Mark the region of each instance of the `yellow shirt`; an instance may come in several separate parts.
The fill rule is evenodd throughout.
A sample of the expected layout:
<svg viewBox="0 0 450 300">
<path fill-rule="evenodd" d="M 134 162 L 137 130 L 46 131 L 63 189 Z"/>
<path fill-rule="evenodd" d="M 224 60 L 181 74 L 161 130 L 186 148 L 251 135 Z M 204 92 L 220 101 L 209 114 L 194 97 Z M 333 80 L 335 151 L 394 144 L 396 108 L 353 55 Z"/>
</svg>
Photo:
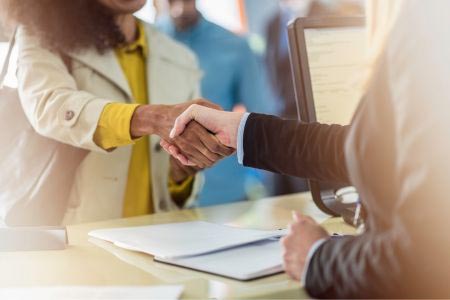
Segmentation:
<svg viewBox="0 0 450 300">
<path fill-rule="evenodd" d="M 147 86 L 147 71 L 146 63 L 149 50 L 143 24 L 139 22 L 138 29 L 138 39 L 132 44 L 122 48 L 116 49 L 116 55 L 119 61 L 123 71 L 129 83 L 136 104 L 130 104 L 116 103 L 107 105 L 101 115 L 96 132 L 94 136 L 94 140 L 98 145 L 104 149 L 111 149 L 122 146 L 133 144 L 132 154 L 130 162 L 128 177 L 124 201 L 123 214 L 124 217 L 129 217 L 153 213 L 151 174 L 150 148 L 149 137 L 144 137 L 137 140 L 133 140 L 130 134 L 130 125 L 133 114 L 136 108 L 140 105 L 148 104 L 149 100 Z M 179 185 L 169 179 L 169 191 L 173 199 L 188 199 L 192 189 L 193 178 L 190 178 Z"/>
</svg>

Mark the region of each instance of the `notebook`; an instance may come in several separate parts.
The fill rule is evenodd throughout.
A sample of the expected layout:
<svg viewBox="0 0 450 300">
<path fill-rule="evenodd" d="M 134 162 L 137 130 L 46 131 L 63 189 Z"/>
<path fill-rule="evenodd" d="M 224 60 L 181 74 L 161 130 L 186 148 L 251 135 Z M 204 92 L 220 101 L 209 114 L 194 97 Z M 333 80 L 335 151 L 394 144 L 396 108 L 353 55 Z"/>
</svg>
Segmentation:
<svg viewBox="0 0 450 300">
<path fill-rule="evenodd" d="M 228 226 L 199 221 L 197 222 L 190 222 L 148 226 L 97 230 L 90 232 L 89 236 L 110 242 L 121 248 L 150 254 L 157 261 L 241 280 L 249 280 L 277 273 L 282 271 L 282 257 L 278 239 L 286 234 L 286 230 L 269 231 L 235 228 Z"/>
</svg>

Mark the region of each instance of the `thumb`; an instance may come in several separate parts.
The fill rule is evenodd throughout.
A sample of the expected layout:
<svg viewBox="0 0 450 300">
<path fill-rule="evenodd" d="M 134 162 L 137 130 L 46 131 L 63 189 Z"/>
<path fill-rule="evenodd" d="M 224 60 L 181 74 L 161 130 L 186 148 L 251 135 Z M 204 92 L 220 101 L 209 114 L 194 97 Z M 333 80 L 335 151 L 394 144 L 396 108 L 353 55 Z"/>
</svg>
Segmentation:
<svg viewBox="0 0 450 300">
<path fill-rule="evenodd" d="M 195 105 L 191 105 L 188 109 L 181 114 L 175 121 L 174 126 L 171 131 L 170 134 L 170 138 L 172 139 L 176 137 L 181 135 L 184 131 L 186 127 L 195 117 L 194 112 L 195 114 Z"/>
<path fill-rule="evenodd" d="M 296 211 L 292 211 L 292 216 L 294 221 L 296 222 L 300 222 L 303 218 L 302 214 Z"/>
</svg>

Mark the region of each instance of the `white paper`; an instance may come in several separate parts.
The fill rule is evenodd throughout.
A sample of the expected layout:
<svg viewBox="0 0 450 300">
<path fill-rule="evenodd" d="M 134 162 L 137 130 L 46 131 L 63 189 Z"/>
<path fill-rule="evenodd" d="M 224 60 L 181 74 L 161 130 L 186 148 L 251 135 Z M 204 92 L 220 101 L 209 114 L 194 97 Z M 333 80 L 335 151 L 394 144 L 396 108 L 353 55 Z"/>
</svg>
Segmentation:
<svg viewBox="0 0 450 300">
<path fill-rule="evenodd" d="M 156 260 L 180 266 L 215 274 L 240 280 L 248 280 L 281 272 L 283 270 L 282 249 L 279 240 L 268 240 L 252 244 L 207 254 L 188 258 L 171 259 L 155 258 Z"/>
<path fill-rule="evenodd" d="M 57 287 L 35 288 L 12 288 L 0 289 L 0 299 L 23 300 L 35 299 L 50 300 L 108 300 L 131 299 L 129 300 L 148 299 L 175 300 L 180 298 L 183 291 L 183 286 L 163 286 L 145 287 L 141 286 L 131 287 L 102 287 Z"/>
<path fill-rule="evenodd" d="M 89 236 L 108 241 L 113 243 L 120 247 L 134 251 L 138 251 L 163 258 L 177 258 L 198 255 L 264 240 L 267 239 L 286 235 L 286 230 L 271 231 L 267 231 L 243 229 L 205 222 L 189 222 L 185 223 L 179 223 L 159 225 L 99 230 L 89 232 Z"/>
<path fill-rule="evenodd" d="M 337 124 L 346 125 L 350 123 L 353 115 L 362 97 L 362 81 L 365 77 L 366 73 L 366 35 L 365 28 L 343 28 L 309 29 L 305 30 L 305 37 L 307 48 L 312 88 L 316 113 L 317 121 L 326 124 Z"/>
</svg>

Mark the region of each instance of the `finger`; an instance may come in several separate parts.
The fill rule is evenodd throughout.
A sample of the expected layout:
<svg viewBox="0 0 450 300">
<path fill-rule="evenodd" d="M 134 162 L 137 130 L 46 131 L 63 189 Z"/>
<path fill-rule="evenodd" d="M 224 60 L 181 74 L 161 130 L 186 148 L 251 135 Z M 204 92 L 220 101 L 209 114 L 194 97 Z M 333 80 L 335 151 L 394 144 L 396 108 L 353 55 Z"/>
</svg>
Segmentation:
<svg viewBox="0 0 450 300">
<path fill-rule="evenodd" d="M 176 137 L 181 135 L 184 131 L 186 127 L 194 118 L 196 106 L 196 104 L 192 105 L 178 117 L 175 121 L 174 127 L 172 129 L 170 133 L 170 138 L 173 139 Z"/>
<path fill-rule="evenodd" d="M 197 166 L 203 169 L 208 166 L 212 166 L 213 162 L 206 157 L 202 152 L 202 151 L 197 148 L 200 146 L 196 145 L 200 142 L 198 139 L 197 143 L 192 143 L 184 137 L 180 137 L 175 140 L 174 141 L 178 148 L 181 149 L 181 154 L 182 154 L 191 162 Z"/>
<path fill-rule="evenodd" d="M 169 153 L 181 163 L 184 165 L 185 165 L 188 163 L 188 159 L 184 156 L 178 148 L 179 147 L 177 147 L 173 145 L 169 145 L 168 150 Z"/>
<path fill-rule="evenodd" d="M 222 144 L 216 136 L 209 134 L 205 136 L 204 136 L 202 140 L 202 141 L 209 151 L 218 155 L 222 158 L 227 157 L 231 155 L 235 152 L 234 149 L 228 147 Z"/>
<path fill-rule="evenodd" d="M 289 246 L 289 240 L 287 236 L 286 236 L 284 237 L 280 240 L 281 247 L 282 246 L 284 250 L 284 251 L 288 251 L 287 250 Z"/>
<path fill-rule="evenodd" d="M 165 141 L 161 140 L 160 144 L 163 149 L 168 153 L 171 154 L 169 150 L 170 144 Z"/>
<path fill-rule="evenodd" d="M 289 277 L 294 280 L 298 280 L 296 278 L 296 274 L 294 273 L 296 273 L 292 267 L 291 268 L 289 262 L 286 268 L 286 272 Z"/>
<path fill-rule="evenodd" d="M 186 133 L 185 131 L 186 136 L 183 135 L 182 138 L 186 138 L 187 142 L 191 141 L 191 144 L 211 162 L 211 165 L 224 157 L 217 154 L 210 149 L 207 144 L 212 144 L 216 143 L 221 144 L 218 140 L 214 143 L 215 137 L 206 130 L 206 129 L 196 122 L 191 122 L 188 126 Z"/>
<path fill-rule="evenodd" d="M 164 148 L 166 151 L 170 146 L 174 146 L 172 144 L 163 139 L 161 139 L 160 144 L 160 146 Z"/>
<path fill-rule="evenodd" d="M 298 270 L 294 268 L 291 272 L 291 278 L 295 280 L 296 281 L 300 281 L 301 277 L 300 271 L 298 271 Z"/>
<path fill-rule="evenodd" d="M 295 222 L 301 222 L 302 216 L 299 212 L 293 211 L 292 212 L 292 216 Z"/>
<path fill-rule="evenodd" d="M 186 156 L 180 153 L 175 156 L 174 157 L 181 163 L 185 166 L 196 166 L 195 163 L 191 162 Z"/>
</svg>

